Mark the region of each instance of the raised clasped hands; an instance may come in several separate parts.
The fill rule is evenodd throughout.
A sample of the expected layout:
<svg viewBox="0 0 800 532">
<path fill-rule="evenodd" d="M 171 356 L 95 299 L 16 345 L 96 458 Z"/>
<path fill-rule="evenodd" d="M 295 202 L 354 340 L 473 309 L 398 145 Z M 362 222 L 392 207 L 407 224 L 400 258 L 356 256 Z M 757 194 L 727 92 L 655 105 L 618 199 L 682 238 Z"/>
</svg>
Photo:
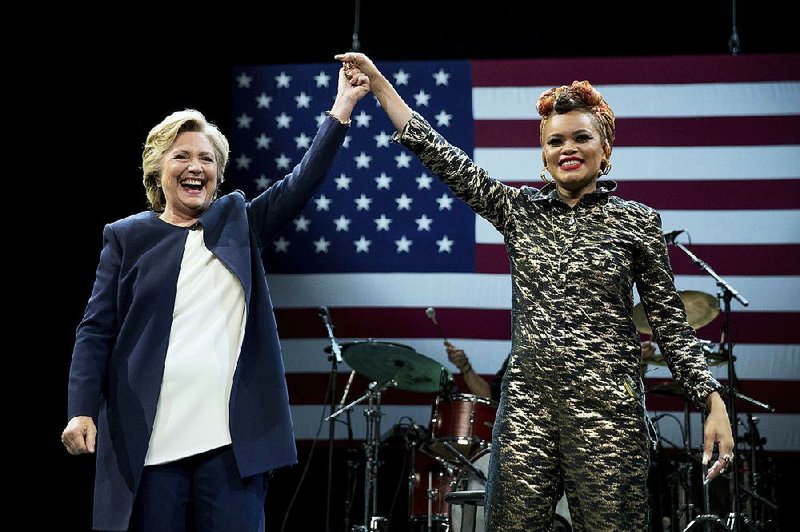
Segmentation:
<svg viewBox="0 0 800 532">
<path fill-rule="evenodd" d="M 345 75 L 351 84 L 358 83 L 362 76 L 366 77 L 370 82 L 374 81 L 374 77 L 380 73 L 372 61 L 365 54 L 356 52 L 348 52 L 335 55 L 335 59 L 342 62 Z"/>
<path fill-rule="evenodd" d="M 343 63 L 342 71 L 345 78 L 349 80 L 351 84 L 363 83 L 364 78 L 369 79 L 369 88 L 373 93 L 397 130 L 401 131 L 413 116 L 413 111 L 403 100 L 391 84 L 388 79 L 384 77 L 372 61 L 365 54 L 357 52 L 348 52 L 335 55 L 335 59 Z"/>
<path fill-rule="evenodd" d="M 354 101 L 358 101 L 370 91 L 370 81 L 368 77 L 356 69 L 351 67 L 349 63 L 343 63 L 343 67 L 340 69 L 338 81 L 339 85 L 339 90 L 347 96 L 351 97 Z"/>
</svg>

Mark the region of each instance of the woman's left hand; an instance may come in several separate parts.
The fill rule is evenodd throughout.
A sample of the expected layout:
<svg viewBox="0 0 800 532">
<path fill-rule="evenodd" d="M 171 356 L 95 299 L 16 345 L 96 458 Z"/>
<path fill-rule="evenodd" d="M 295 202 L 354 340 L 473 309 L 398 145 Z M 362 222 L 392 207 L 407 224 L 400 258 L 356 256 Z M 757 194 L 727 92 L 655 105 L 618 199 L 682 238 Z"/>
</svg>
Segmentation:
<svg viewBox="0 0 800 532">
<path fill-rule="evenodd" d="M 704 465 L 708 464 L 712 455 L 714 443 L 718 443 L 718 457 L 716 461 L 709 469 L 705 481 L 710 481 L 731 467 L 735 467 L 734 442 L 726 407 L 719 393 L 713 391 L 706 400 L 709 408 L 709 413 L 704 424 L 704 445 L 702 461 Z"/>
</svg>

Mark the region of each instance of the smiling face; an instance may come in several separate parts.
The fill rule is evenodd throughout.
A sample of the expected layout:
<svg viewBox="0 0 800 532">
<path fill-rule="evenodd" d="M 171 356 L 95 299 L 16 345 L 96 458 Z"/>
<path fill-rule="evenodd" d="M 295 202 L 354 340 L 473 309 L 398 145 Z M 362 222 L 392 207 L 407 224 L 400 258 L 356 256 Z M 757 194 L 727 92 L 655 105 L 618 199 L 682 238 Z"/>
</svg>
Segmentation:
<svg viewBox="0 0 800 532">
<path fill-rule="evenodd" d="M 160 179 L 166 202 L 166 206 L 162 217 L 172 223 L 190 222 L 196 220 L 208 207 L 214 198 L 217 186 L 218 166 L 213 146 L 205 134 L 199 132 L 185 131 L 177 136 L 171 148 L 166 152 L 162 161 Z"/>
<path fill-rule="evenodd" d="M 547 119 L 542 131 L 543 157 L 546 168 L 552 176 L 561 195 L 570 198 L 580 198 L 583 194 L 595 190 L 597 177 L 600 171 L 602 159 L 610 157 L 610 145 L 604 139 L 589 113 L 577 109 L 563 114 L 554 114 Z"/>
</svg>

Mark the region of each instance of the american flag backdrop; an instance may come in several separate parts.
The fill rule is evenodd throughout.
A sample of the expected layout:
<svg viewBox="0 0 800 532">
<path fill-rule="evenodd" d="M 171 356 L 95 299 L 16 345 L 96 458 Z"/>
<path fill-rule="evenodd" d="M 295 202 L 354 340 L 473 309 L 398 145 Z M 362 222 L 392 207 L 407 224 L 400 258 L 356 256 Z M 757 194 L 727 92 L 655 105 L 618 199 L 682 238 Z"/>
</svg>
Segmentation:
<svg viewBox="0 0 800 532">
<path fill-rule="evenodd" d="M 800 55 L 758 55 L 534 60 L 377 62 L 407 102 L 494 177 L 515 186 L 538 185 L 541 162 L 535 104 L 542 90 L 586 78 L 602 92 L 617 116 L 617 138 L 611 159 L 619 196 L 642 202 L 661 212 L 664 231 L 685 230 L 677 239 L 750 300 L 748 308 L 732 301 L 731 328 L 740 392 L 777 409 L 771 414 L 744 401 L 736 404 L 741 419 L 749 412 L 757 415 L 766 450 L 800 452 Z M 317 307 L 328 306 L 338 341 L 377 340 L 405 344 L 455 372 L 447 360 L 439 331 L 424 313 L 433 306 L 443 333 L 470 356 L 474 369 L 489 377 L 499 368 L 510 347 L 510 270 L 501 236 L 423 168 L 410 152 L 390 141 L 394 128 L 370 95 L 355 107 L 349 134 L 325 185 L 301 214 L 264 251 L 281 336 L 297 439 L 314 439 L 320 424 L 330 363 L 323 349 L 329 344 Z M 244 66 L 234 72 L 234 126 L 229 180 L 251 197 L 287 173 L 301 159 L 335 95 L 338 65 L 334 63 Z M 424 426 L 430 421 L 433 394 L 390 389 L 382 396 L 383 430 L 407 417 Z M 677 289 L 717 294 L 716 282 L 675 246 L 669 248 Z M 648 392 L 649 413 L 681 413 L 682 399 Z M 649 365 L 645 380 L 648 388 L 670 380 L 668 369 Z M 697 332 L 702 339 L 720 342 L 722 314 Z M 681 442 L 676 418 L 665 418 L 659 425 L 662 435 L 674 442 Z M 351 418 L 354 438 L 365 437 L 361 405 Z M 349 398 L 363 394 L 368 379 L 358 375 Z M 701 439 L 700 421 L 694 413 L 691 427 L 695 447 Z M 337 388 L 340 394 L 351 368 L 340 365 Z M 725 365 L 711 368 L 717 378 L 727 378 Z M 340 424 L 336 438 L 345 438 L 348 432 Z"/>
</svg>

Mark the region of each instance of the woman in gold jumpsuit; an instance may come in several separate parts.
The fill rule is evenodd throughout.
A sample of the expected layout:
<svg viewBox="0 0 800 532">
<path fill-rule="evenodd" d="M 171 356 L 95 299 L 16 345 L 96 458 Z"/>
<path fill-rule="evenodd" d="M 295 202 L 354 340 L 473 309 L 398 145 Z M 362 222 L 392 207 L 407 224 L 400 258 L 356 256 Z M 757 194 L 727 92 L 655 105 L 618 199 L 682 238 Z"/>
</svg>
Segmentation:
<svg viewBox="0 0 800 532">
<path fill-rule="evenodd" d="M 542 188 L 507 186 L 473 163 L 463 151 L 449 144 L 425 119 L 410 109 L 368 57 L 354 52 L 337 56 L 353 74 L 360 70 L 370 78 L 371 89 L 396 128 L 395 140 L 408 148 L 459 197 L 504 235 L 512 270 L 512 348 L 494 429 L 487 487 L 487 530 L 500 532 L 550 530 L 558 495 L 565 489 L 575 530 L 646 530 L 648 523 L 647 488 L 648 453 L 643 410 L 633 383 L 639 380 L 640 341 L 632 319 L 634 283 L 658 342 L 674 376 L 686 392 L 708 415 L 704 432 L 704 462 L 708 462 L 715 442 L 719 443 L 719 457 L 708 474 L 716 477 L 732 459 L 733 440 L 720 384 L 713 379 L 675 288 L 659 214 L 650 207 L 614 196 L 615 182 L 597 178 L 608 173 L 615 132 L 613 112 L 595 89 L 585 81 L 543 92 L 536 108 L 542 117 L 540 133 L 544 166 L 553 179 Z"/>
</svg>

